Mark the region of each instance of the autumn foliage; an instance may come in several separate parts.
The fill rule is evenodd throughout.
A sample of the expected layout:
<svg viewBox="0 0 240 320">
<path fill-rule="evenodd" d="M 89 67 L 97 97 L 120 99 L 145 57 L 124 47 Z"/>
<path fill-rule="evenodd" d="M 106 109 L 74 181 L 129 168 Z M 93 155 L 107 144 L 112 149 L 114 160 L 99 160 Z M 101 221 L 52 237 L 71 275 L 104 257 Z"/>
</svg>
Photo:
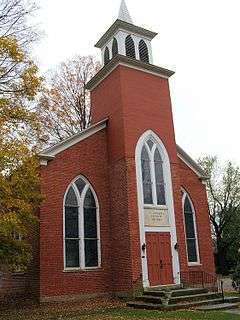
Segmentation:
<svg viewBox="0 0 240 320">
<path fill-rule="evenodd" d="M 35 214 L 41 200 L 39 189 L 38 164 L 35 152 L 40 127 L 36 113 L 31 108 L 31 103 L 39 91 L 42 80 L 39 76 L 37 67 L 29 56 L 29 49 L 32 43 L 36 38 L 36 34 L 32 27 L 27 25 L 27 18 L 35 9 L 34 5 L 25 6 L 25 2 L 21 0 L 3 0 L 0 4 L 0 270 L 23 270 L 31 259 L 31 247 L 28 241 L 31 230 L 37 222 Z"/>
<path fill-rule="evenodd" d="M 43 85 L 43 89 L 37 107 L 37 111 L 46 135 L 45 139 L 51 143 L 57 142 L 87 128 L 90 124 L 91 120 L 90 97 L 89 92 L 85 89 L 86 84 L 96 73 L 100 69 L 100 64 L 91 56 L 76 56 L 76 57 L 60 64 L 54 71 L 50 71 L 45 80 Z"/>
</svg>

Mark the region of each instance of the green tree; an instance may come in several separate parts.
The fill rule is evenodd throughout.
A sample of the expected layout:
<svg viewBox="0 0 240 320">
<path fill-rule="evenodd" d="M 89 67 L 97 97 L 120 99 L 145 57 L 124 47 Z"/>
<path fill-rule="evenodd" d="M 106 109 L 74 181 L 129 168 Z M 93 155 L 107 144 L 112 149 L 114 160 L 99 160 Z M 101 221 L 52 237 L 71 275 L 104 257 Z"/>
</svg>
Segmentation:
<svg viewBox="0 0 240 320">
<path fill-rule="evenodd" d="M 207 184 L 207 188 L 209 205 L 209 214 L 212 227 L 212 233 L 215 244 L 216 256 L 216 264 L 219 273 L 227 273 L 231 267 L 232 267 L 237 263 L 238 251 L 240 247 L 240 239 L 239 235 L 240 231 L 240 168 L 231 162 L 227 162 L 224 166 L 220 166 L 219 162 L 217 158 L 208 156 L 199 160 L 200 165 L 203 167 L 209 177 Z"/>
<path fill-rule="evenodd" d="M 24 0 L 2 0 L 0 4 L 0 269 L 5 270 L 17 270 L 24 268 L 30 260 L 31 254 L 31 247 L 28 241 L 30 231 L 36 221 L 34 214 L 41 200 L 39 193 L 38 163 L 35 154 L 36 147 L 35 143 L 39 137 L 40 127 L 37 116 L 31 105 L 40 88 L 42 79 L 38 74 L 38 69 L 30 57 L 30 48 L 37 35 L 33 27 L 28 25 L 28 18 L 35 9 L 34 5 L 26 6 Z"/>
</svg>

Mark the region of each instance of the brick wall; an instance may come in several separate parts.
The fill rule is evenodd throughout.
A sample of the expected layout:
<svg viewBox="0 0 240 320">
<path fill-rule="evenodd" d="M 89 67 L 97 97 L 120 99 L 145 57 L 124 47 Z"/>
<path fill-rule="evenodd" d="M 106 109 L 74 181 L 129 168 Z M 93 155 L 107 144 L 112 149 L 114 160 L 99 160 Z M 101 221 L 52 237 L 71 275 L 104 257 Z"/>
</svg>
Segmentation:
<svg viewBox="0 0 240 320">
<path fill-rule="evenodd" d="M 110 162 L 114 165 L 119 159 L 125 159 L 125 169 L 127 188 L 126 204 L 128 213 L 128 228 L 130 231 L 130 247 L 132 271 L 132 287 L 141 277 L 141 256 L 139 238 L 138 213 L 136 181 L 135 156 L 135 150 L 137 142 L 140 137 L 145 131 L 150 129 L 158 135 L 166 147 L 170 160 L 174 201 L 174 205 L 180 265 L 180 270 L 185 271 L 189 270 L 187 260 L 186 245 L 184 227 L 184 219 L 182 209 L 182 204 L 181 187 L 185 183 L 192 192 L 191 187 L 193 187 L 193 196 L 199 195 L 199 203 L 197 197 L 194 202 L 198 202 L 199 216 L 199 230 L 200 234 L 206 225 L 209 231 L 209 222 L 207 214 L 207 202 L 205 188 L 192 170 L 186 167 L 184 174 L 177 155 L 174 129 L 171 103 L 168 80 L 123 66 L 118 66 L 108 77 L 93 90 L 91 97 L 93 108 L 92 112 L 94 121 L 98 121 L 105 117 L 109 117 L 108 141 Z M 207 271 L 214 272 L 214 267 L 212 259 L 212 252 L 210 232 L 207 231 L 207 235 L 204 240 L 201 234 L 199 241 L 202 241 L 201 249 L 202 253 L 202 268 Z"/>
<path fill-rule="evenodd" d="M 136 285 L 138 287 L 142 280 L 141 259 L 141 249 L 139 230 L 136 178 L 135 157 L 135 151 L 138 140 L 144 132 L 150 129 L 156 133 L 163 142 L 167 150 L 170 160 L 174 197 L 174 201 L 176 221 L 177 235 L 180 245 L 179 250 L 181 269 L 187 268 L 187 264 L 183 222 L 180 187 L 180 181 L 172 112 L 168 80 L 136 70 L 121 66 L 118 66 L 107 78 L 94 89 L 91 95 L 93 120 L 95 122 L 105 117 L 109 117 L 108 130 L 108 137 L 109 157 L 112 168 L 121 160 L 125 167 L 125 176 L 124 181 L 126 182 L 127 194 L 125 198 L 125 208 L 122 212 L 122 214 L 128 213 L 126 224 L 126 230 L 129 230 L 129 235 L 125 234 L 125 237 L 129 237 L 130 261 L 126 262 L 126 257 L 117 251 L 118 260 L 128 265 L 131 269 L 131 285 L 133 290 Z M 115 234 L 119 233 L 119 238 L 121 238 L 122 233 L 121 229 L 116 229 Z M 116 184 L 118 177 L 112 177 L 114 183 Z M 118 202 L 114 200 L 116 207 L 120 206 Z M 118 271 L 118 265 L 114 268 Z M 116 192 L 119 192 L 117 187 Z"/>
<path fill-rule="evenodd" d="M 23 297 L 27 295 L 29 283 L 28 275 L 24 273 L 17 273 L 15 274 L 1 274 L 0 277 L 0 302 L 9 302 L 14 300 L 12 299 Z"/>
<path fill-rule="evenodd" d="M 59 297 L 69 297 L 82 294 L 129 293 L 142 286 L 141 249 L 139 230 L 136 176 L 135 159 L 135 152 L 137 141 L 145 131 L 151 129 L 160 137 L 166 147 L 170 161 L 174 199 L 174 205 L 181 271 L 188 271 L 181 194 L 181 186 L 188 190 L 196 207 L 201 259 L 202 264 L 201 269 L 214 272 L 210 234 L 205 188 L 194 173 L 179 160 L 177 155 L 168 80 L 123 66 L 119 66 L 91 92 L 93 123 L 109 117 L 108 127 L 83 141 L 58 154 L 47 166 L 41 168 L 42 186 L 41 190 L 45 200 L 40 211 L 40 294 L 41 300 Z M 80 174 L 84 175 L 92 185 L 98 197 L 100 206 L 100 226 L 102 265 L 100 269 L 92 271 L 64 272 L 63 267 L 63 196 L 70 182 Z"/>
<path fill-rule="evenodd" d="M 41 172 L 42 183 L 41 190 L 45 199 L 41 207 L 40 214 L 40 296 L 41 300 L 57 296 L 71 296 L 83 294 L 98 293 L 103 293 L 111 291 L 111 265 L 109 262 L 111 258 L 109 192 L 108 165 L 106 139 L 106 132 L 103 130 L 57 155 L 55 159 L 49 163 L 46 167 L 42 167 Z M 100 226 L 101 248 L 102 264 L 100 269 L 88 271 L 64 272 L 63 249 L 63 198 L 68 185 L 80 174 L 85 176 L 92 185 L 98 197 L 100 208 Z"/>
<path fill-rule="evenodd" d="M 25 272 L 7 273 L 0 273 L 0 302 L 14 303 L 19 301 L 19 298 L 21 301 L 24 297 L 33 299 L 37 299 L 39 295 L 39 226 L 36 222 L 29 231 L 28 241 L 31 245 L 32 249 L 32 259 Z"/>
<path fill-rule="evenodd" d="M 215 269 L 213 251 L 213 244 L 211 236 L 210 224 L 208 212 L 207 196 L 206 191 L 206 187 L 200 180 L 196 174 L 179 158 L 179 172 L 181 181 L 181 185 L 184 190 L 188 193 L 191 199 L 194 206 L 196 217 L 196 221 L 198 241 L 200 258 L 200 266 L 194 266 L 188 267 L 189 271 L 196 271 L 201 270 L 205 271 L 209 273 L 215 273 Z"/>
</svg>

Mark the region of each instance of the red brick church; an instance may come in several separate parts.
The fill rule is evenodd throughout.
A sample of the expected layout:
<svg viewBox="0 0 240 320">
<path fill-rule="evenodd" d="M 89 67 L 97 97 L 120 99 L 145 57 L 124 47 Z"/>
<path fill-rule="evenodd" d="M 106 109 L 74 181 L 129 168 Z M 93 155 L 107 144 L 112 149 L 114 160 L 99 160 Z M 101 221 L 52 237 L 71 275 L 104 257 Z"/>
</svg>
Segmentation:
<svg viewBox="0 0 240 320">
<path fill-rule="evenodd" d="M 47 301 L 83 297 L 93 297 L 107 294 L 128 295 L 143 288 L 166 285 L 179 284 L 188 279 L 189 275 L 204 272 L 215 273 L 205 183 L 207 178 L 202 170 L 191 157 L 176 144 L 169 87 L 169 78 L 175 73 L 153 64 L 151 41 L 157 34 L 134 24 L 123 0 L 118 18 L 99 40 L 96 45 L 102 52 L 103 67 L 88 84 L 87 88 L 91 93 L 92 125 L 87 129 L 46 150 L 41 153 L 41 191 L 45 199 L 40 210 L 40 252 L 39 265 L 40 301 Z"/>
</svg>

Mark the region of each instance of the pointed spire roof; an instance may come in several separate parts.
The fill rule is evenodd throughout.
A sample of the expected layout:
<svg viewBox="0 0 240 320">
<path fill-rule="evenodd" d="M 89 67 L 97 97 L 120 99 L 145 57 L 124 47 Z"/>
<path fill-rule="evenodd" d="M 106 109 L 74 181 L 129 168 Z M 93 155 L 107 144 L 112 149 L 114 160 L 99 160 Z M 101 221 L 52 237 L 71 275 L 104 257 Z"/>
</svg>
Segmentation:
<svg viewBox="0 0 240 320">
<path fill-rule="evenodd" d="M 127 6 L 125 2 L 125 0 L 122 0 L 121 3 L 119 11 L 118 18 L 119 20 L 124 21 L 128 23 L 133 24 L 133 22 L 129 12 Z"/>
<path fill-rule="evenodd" d="M 158 34 L 138 26 L 134 25 L 131 17 L 126 5 L 125 0 L 121 0 L 121 3 L 118 18 L 104 34 L 98 41 L 95 45 L 95 47 L 99 48 L 103 48 L 106 43 L 114 36 L 117 31 L 121 29 L 129 33 L 133 33 L 147 38 L 151 40 Z"/>
</svg>

